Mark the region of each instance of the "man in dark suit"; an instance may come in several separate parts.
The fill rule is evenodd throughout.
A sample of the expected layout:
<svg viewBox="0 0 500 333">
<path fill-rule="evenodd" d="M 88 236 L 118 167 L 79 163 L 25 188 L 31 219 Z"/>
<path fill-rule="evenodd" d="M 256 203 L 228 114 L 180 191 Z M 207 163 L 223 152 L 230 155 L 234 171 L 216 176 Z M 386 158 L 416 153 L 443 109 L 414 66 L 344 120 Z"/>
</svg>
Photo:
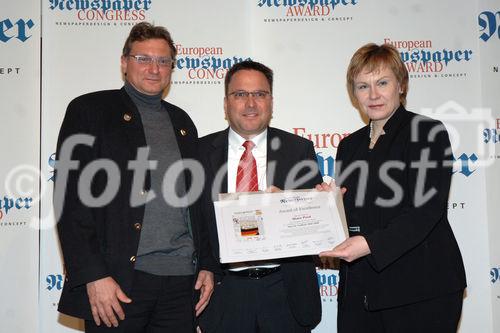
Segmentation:
<svg viewBox="0 0 500 333">
<path fill-rule="evenodd" d="M 272 88 L 273 72 L 267 67 L 254 61 L 245 61 L 234 65 L 226 74 L 224 106 L 225 116 L 229 123 L 229 128 L 200 139 L 200 148 L 207 179 L 204 194 L 203 215 L 209 227 L 211 244 L 215 257 L 219 258 L 217 234 L 213 203 L 218 193 L 265 190 L 271 187 L 283 189 L 312 188 L 323 181 L 318 169 L 313 144 L 307 140 L 275 128 L 268 127 L 272 116 Z M 216 284 L 212 299 L 201 319 L 202 332 L 267 332 L 271 333 L 309 332 L 321 320 L 321 305 L 315 268 L 311 256 L 221 265 L 221 274 L 216 274 Z M 246 165 L 253 165 L 252 170 L 247 172 Z"/>
<path fill-rule="evenodd" d="M 183 110 L 162 100 L 162 94 L 169 84 L 176 52 L 173 42 L 167 29 L 142 22 L 133 27 L 125 43 L 121 59 L 122 71 L 126 80 L 123 89 L 95 92 L 78 97 L 69 104 L 58 138 L 54 205 L 58 221 L 58 230 L 65 263 L 66 278 L 59 305 L 59 312 L 85 319 L 85 332 L 195 332 L 195 317 L 204 309 L 213 290 L 213 270 L 217 267 L 209 248 L 208 237 L 190 197 L 192 178 L 189 172 L 179 172 L 178 177 L 164 178 L 167 170 L 196 157 L 197 130 L 189 117 Z"/>
</svg>

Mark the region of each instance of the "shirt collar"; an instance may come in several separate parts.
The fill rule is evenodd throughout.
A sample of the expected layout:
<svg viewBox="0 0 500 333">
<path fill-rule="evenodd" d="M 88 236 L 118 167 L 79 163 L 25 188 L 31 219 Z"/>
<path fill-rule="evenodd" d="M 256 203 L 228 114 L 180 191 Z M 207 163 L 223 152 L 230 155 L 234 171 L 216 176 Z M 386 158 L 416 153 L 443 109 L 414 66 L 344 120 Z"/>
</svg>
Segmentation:
<svg viewBox="0 0 500 333">
<path fill-rule="evenodd" d="M 229 128 L 228 141 L 230 147 L 234 149 L 239 149 L 240 147 L 242 148 L 243 143 L 247 140 L 241 136 L 231 128 Z M 262 149 L 266 146 L 267 142 L 267 127 L 263 132 L 257 135 L 250 140 L 255 144 L 254 150 L 255 148 L 259 149 Z"/>
</svg>

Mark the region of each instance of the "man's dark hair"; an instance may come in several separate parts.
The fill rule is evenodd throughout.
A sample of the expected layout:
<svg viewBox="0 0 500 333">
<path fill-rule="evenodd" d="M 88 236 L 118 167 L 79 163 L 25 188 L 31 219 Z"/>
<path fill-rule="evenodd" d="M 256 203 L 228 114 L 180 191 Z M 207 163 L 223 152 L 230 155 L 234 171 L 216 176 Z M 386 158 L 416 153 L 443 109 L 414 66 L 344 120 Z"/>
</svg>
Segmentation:
<svg viewBox="0 0 500 333">
<path fill-rule="evenodd" d="M 167 29 L 161 26 L 155 26 L 147 22 L 142 22 L 135 25 L 131 30 L 125 42 L 122 52 L 122 56 L 129 56 L 132 47 L 132 43 L 139 41 L 143 41 L 151 39 L 162 39 L 166 41 L 168 45 L 171 50 L 172 58 L 175 59 L 177 52 L 173 41 L 170 34 Z"/>
<path fill-rule="evenodd" d="M 234 64 L 225 75 L 225 94 L 227 97 L 228 91 L 228 87 L 233 75 L 241 70 L 253 70 L 261 72 L 266 78 L 269 84 L 270 88 L 271 95 L 273 91 L 273 71 L 268 67 L 261 63 L 250 60 L 246 60 L 241 62 Z"/>
</svg>

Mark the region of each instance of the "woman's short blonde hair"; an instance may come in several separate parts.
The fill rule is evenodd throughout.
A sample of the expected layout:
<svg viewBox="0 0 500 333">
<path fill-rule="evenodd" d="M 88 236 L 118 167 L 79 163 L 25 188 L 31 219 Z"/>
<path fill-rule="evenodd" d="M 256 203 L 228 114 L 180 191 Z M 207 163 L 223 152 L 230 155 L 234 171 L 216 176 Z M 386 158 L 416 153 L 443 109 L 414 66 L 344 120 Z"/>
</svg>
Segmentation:
<svg viewBox="0 0 500 333">
<path fill-rule="evenodd" d="M 346 74 L 347 82 L 347 90 L 353 106 L 359 109 L 359 104 L 354 93 L 354 80 L 362 71 L 371 72 L 387 67 L 391 69 L 395 75 L 401 88 L 400 101 L 401 105 L 406 106 L 406 98 L 408 90 L 408 83 L 409 79 L 407 69 L 405 65 L 402 61 L 398 51 L 394 46 L 387 44 L 378 45 L 373 43 L 370 43 L 363 46 L 356 51 L 352 57 Z"/>
</svg>

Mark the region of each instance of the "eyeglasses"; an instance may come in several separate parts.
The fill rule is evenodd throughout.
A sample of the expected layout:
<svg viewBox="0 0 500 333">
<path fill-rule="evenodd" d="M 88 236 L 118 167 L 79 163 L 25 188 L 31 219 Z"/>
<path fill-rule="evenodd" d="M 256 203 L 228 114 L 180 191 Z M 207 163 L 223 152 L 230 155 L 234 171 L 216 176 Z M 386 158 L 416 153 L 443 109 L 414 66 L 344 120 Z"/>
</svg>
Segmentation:
<svg viewBox="0 0 500 333">
<path fill-rule="evenodd" d="M 239 91 L 235 91 L 228 94 L 229 96 L 233 96 L 235 100 L 247 100 L 250 95 L 255 99 L 259 100 L 263 100 L 267 98 L 267 96 L 271 96 L 271 93 L 267 91 L 260 91 L 262 90 L 254 91 L 250 92 L 242 90 L 237 90 Z"/>
<path fill-rule="evenodd" d="M 149 65 L 153 63 L 154 61 L 158 66 L 165 67 L 170 66 L 172 65 L 174 60 L 172 58 L 168 57 L 164 57 L 162 56 L 158 57 L 143 55 L 130 55 L 128 56 L 134 58 L 137 63 L 143 65 Z"/>
</svg>

